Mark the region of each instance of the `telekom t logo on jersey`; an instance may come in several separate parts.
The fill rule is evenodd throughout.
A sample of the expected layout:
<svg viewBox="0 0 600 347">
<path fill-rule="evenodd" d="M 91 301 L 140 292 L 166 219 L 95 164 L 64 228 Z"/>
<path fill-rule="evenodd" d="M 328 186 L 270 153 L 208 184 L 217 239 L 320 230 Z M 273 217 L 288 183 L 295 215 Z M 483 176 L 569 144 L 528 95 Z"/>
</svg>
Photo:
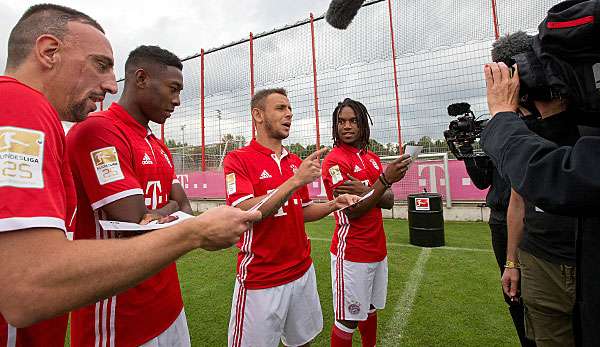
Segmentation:
<svg viewBox="0 0 600 347">
<path fill-rule="evenodd" d="M 161 181 L 148 181 L 147 186 L 145 192 L 145 204 L 148 208 L 152 209 L 156 209 L 158 205 L 162 203 L 164 197 L 164 201 L 167 201 L 168 197 L 165 195 L 163 198 L 162 191 Z"/>
</svg>

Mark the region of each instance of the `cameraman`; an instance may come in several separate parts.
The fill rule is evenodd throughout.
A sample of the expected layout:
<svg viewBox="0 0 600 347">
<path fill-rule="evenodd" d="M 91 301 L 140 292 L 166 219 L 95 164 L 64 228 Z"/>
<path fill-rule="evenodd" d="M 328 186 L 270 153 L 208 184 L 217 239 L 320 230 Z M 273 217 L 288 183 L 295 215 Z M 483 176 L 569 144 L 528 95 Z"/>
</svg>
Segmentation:
<svg viewBox="0 0 600 347">
<path fill-rule="evenodd" d="M 485 65 L 484 69 L 487 88 L 488 107 L 492 118 L 482 133 L 481 142 L 483 149 L 490 157 L 503 176 L 508 177 L 513 188 L 526 199 L 544 210 L 552 213 L 579 217 L 576 246 L 577 282 L 577 305 L 578 315 L 575 315 L 575 337 L 578 344 L 585 346 L 596 346 L 600 340 L 600 265 L 600 219 L 598 215 L 600 208 L 600 171 L 597 166 L 600 159 L 600 137 L 592 136 L 581 137 L 573 146 L 559 146 L 531 132 L 520 120 L 518 114 L 520 82 L 517 65 L 513 74 L 505 63 L 491 63 Z M 563 20 L 582 18 L 581 13 L 569 5 L 584 3 L 580 1 L 561 4 L 567 7 L 556 8 L 557 11 L 572 10 L 564 13 Z M 598 8 L 598 1 L 586 1 L 587 5 Z M 573 40 L 572 36 L 566 40 Z"/>
</svg>

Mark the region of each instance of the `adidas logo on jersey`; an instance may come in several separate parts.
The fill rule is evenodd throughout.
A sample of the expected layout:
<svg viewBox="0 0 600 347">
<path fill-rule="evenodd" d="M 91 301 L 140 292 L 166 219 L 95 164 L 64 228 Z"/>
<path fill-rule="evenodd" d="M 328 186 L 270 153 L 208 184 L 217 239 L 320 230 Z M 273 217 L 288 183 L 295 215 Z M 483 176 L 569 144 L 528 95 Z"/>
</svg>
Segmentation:
<svg viewBox="0 0 600 347">
<path fill-rule="evenodd" d="M 265 170 L 264 169 L 259 178 L 260 179 L 267 179 L 273 177 Z"/>
<path fill-rule="evenodd" d="M 143 158 L 142 163 L 144 165 L 152 165 L 153 163 L 152 159 L 150 157 L 147 153 L 145 153 Z"/>
<path fill-rule="evenodd" d="M 357 166 L 359 165 L 355 165 L 354 172 L 356 172 L 354 173 L 359 172 L 363 170 L 359 167 Z"/>
</svg>

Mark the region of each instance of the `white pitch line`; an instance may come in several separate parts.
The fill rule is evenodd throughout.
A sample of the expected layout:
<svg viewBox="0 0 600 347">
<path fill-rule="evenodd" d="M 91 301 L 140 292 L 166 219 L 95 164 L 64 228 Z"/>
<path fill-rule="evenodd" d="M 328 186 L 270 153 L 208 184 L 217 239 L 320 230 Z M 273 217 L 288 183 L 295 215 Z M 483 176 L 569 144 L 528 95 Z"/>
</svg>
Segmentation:
<svg viewBox="0 0 600 347">
<path fill-rule="evenodd" d="M 452 247 L 446 246 L 430 248 L 427 249 L 438 250 L 463 251 L 470 251 L 477 252 L 492 253 L 493 251 L 489 249 L 473 248 Z M 427 247 L 422 247 L 409 244 L 393 243 L 387 242 L 387 246 L 399 247 L 416 248 L 420 249 Z M 319 241 L 331 241 L 331 239 L 321 238 L 316 238 L 310 237 L 310 240 Z"/>
<path fill-rule="evenodd" d="M 384 331 L 386 332 L 382 337 L 382 346 L 400 346 L 403 332 L 411 313 L 415 297 L 425 271 L 425 266 L 431 254 L 431 248 L 422 248 L 421 252 L 417 261 L 409 276 L 406 287 L 401 298 L 395 307 L 393 316 L 388 322 Z"/>
</svg>

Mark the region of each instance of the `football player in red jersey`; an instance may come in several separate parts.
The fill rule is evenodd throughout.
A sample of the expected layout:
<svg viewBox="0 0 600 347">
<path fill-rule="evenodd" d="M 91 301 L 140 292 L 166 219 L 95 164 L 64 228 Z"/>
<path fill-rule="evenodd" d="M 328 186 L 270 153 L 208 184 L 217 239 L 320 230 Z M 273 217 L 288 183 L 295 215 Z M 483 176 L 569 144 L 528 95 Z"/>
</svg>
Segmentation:
<svg viewBox="0 0 600 347">
<path fill-rule="evenodd" d="M 100 239 L 135 236 L 126 232 L 105 232 L 97 221 L 105 219 L 139 223 L 147 214 L 159 218 L 180 210 L 190 214 L 192 210 L 183 188 L 176 177 L 169 149 L 150 131 L 149 122 L 164 124 L 176 107 L 180 105 L 180 93 L 183 88 L 182 62 L 175 54 L 156 46 L 140 46 L 131 52 L 125 64 L 125 77 L 124 89 L 119 101 L 114 103 L 105 111 L 92 114 L 84 121 L 72 127 L 67 135 L 67 150 L 71 155 L 71 165 L 78 197 L 77 222 L 74 239 Z M 175 263 L 172 263 L 162 271 L 133 288 L 84 308 L 71 312 L 71 346 L 91 346 L 98 340 L 102 346 L 105 341 L 114 341 L 114 346 L 139 345 L 150 343 L 174 346 L 190 346 L 190 341 Z M 104 160 L 97 160 L 100 154 Z"/>
<path fill-rule="evenodd" d="M 229 346 L 278 346 L 281 340 L 285 346 L 307 346 L 322 329 L 322 314 L 316 284 L 315 272 L 310 255 L 310 242 L 305 232 L 304 223 L 317 220 L 358 200 L 357 196 L 345 194 L 325 203 L 314 203 L 310 199 L 306 185 L 319 178 L 321 174 L 319 156 L 325 153 L 327 149 L 320 149 L 310 155 L 303 161 L 282 146 L 282 140 L 288 137 L 292 121 L 292 109 L 285 89 L 265 89 L 256 93 L 252 99 L 251 108 L 258 135 L 249 145 L 228 154 L 224 162 L 224 171 L 226 179 L 227 203 L 245 210 L 252 208 L 271 192 L 277 190 L 259 209 L 265 217 L 244 235 L 238 244 L 239 249 L 236 282 L 233 296 L 228 341 Z"/>
<path fill-rule="evenodd" d="M 115 93 L 117 89 L 113 68 L 113 53 L 102 27 L 89 16 L 67 7 L 42 3 L 28 8 L 10 33 L 5 76 L 0 76 L 0 144 L 0 211 L 0 276 L 3 280 L 0 291 L 0 343 L 19 346 L 64 346 L 65 320 L 60 317 L 56 325 L 48 319 L 123 291 L 157 273 L 180 256 L 196 248 L 212 250 L 231 246 L 248 227 L 248 222 L 260 219 L 260 213 L 251 213 L 228 207 L 212 209 L 200 216 L 159 231 L 124 240 L 67 240 L 65 232 L 74 226 L 75 193 L 61 120 L 79 121 L 96 108 L 95 104 L 103 99 L 106 92 Z M 31 325 L 46 319 L 42 324 Z"/>
<path fill-rule="evenodd" d="M 331 346 L 352 346 L 352 334 L 358 326 L 362 339 L 362 346 L 375 347 L 377 327 L 377 309 L 383 309 L 386 301 L 387 285 L 387 257 L 386 242 L 382 218 L 381 208 L 391 209 L 394 204 L 394 197 L 390 186 L 403 178 L 411 161 L 409 155 L 403 155 L 391 163 L 384 169 L 378 156 L 367 149 L 370 135 L 369 123 L 371 118 L 365 106 L 360 102 L 347 98 L 336 107 L 333 113 L 332 128 L 334 147 L 324 160 L 322 169 L 323 179 L 328 197 L 332 198 L 341 194 L 347 193 L 363 195 L 373 190 L 372 195 L 355 208 L 347 213 L 335 213 L 336 226 L 331 245 L 331 265 L 333 300 L 335 319 L 331 334 Z"/>
</svg>

